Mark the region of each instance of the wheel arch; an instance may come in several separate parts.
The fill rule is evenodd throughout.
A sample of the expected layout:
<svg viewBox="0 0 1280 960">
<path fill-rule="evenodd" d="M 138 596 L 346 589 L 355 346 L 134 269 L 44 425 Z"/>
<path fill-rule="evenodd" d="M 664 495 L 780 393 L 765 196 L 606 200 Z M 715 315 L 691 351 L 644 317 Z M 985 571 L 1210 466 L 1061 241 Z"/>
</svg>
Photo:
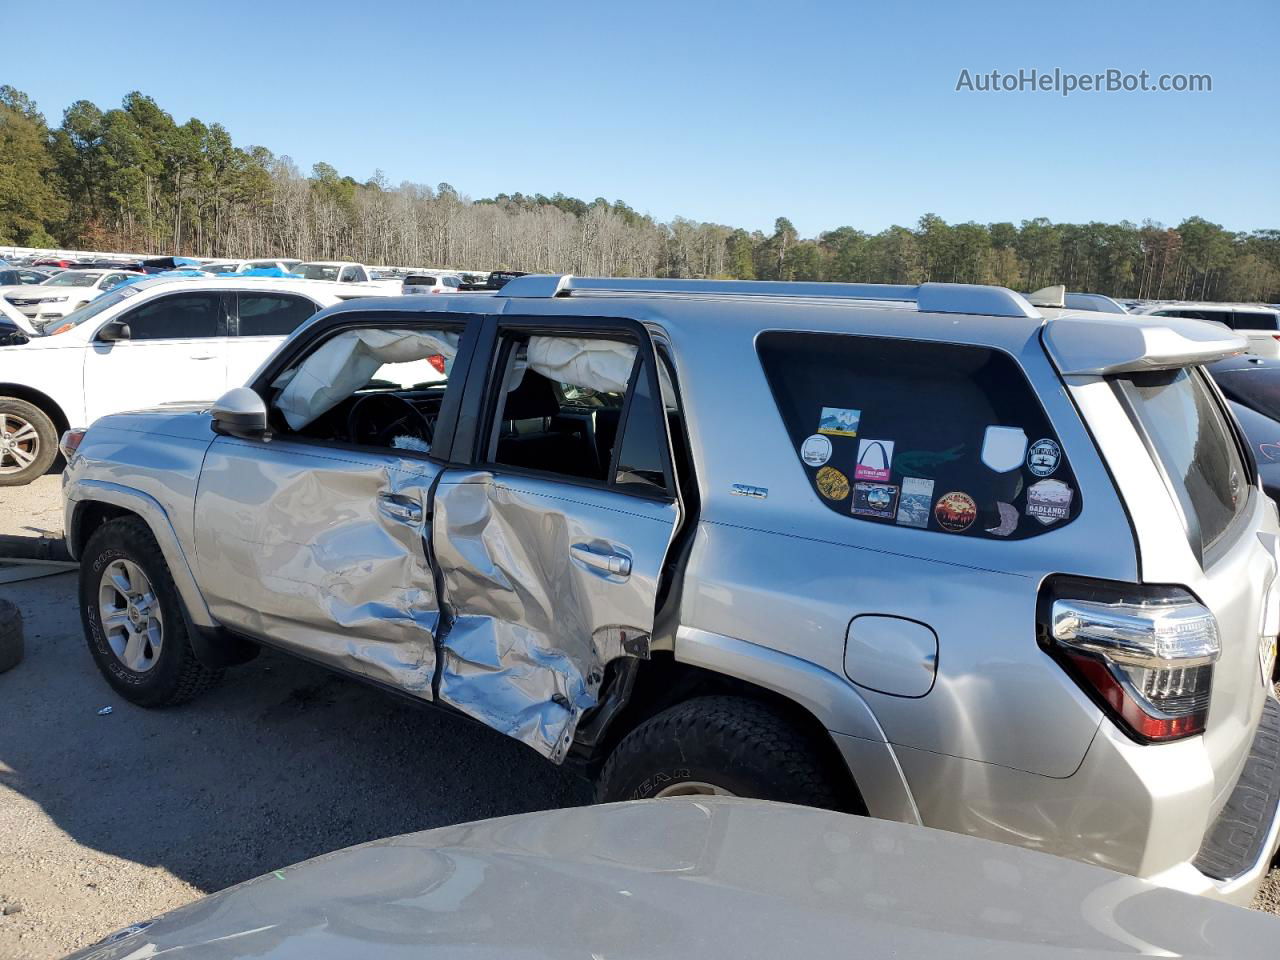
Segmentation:
<svg viewBox="0 0 1280 960">
<path fill-rule="evenodd" d="M 27 402 L 44 412 L 53 422 L 59 438 L 71 425 L 67 415 L 59 403 L 46 393 L 24 384 L 5 382 L 0 382 L 0 397 L 9 397 Z"/>
</svg>

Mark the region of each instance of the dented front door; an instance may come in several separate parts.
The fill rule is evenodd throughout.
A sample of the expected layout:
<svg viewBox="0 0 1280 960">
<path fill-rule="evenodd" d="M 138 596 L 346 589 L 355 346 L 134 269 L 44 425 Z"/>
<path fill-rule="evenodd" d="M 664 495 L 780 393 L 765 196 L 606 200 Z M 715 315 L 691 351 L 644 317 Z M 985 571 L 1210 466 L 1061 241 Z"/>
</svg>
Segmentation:
<svg viewBox="0 0 1280 960">
<path fill-rule="evenodd" d="M 453 621 L 441 638 L 440 700 L 530 746 L 557 763 L 563 759 L 583 712 L 596 705 L 606 663 L 620 656 L 647 657 L 661 572 L 678 518 L 678 504 L 544 478 L 482 470 L 451 470 L 441 479 L 434 502 L 433 543 Z"/>
<path fill-rule="evenodd" d="M 429 460 L 386 452 L 324 446 L 281 439 L 267 443 L 219 436 L 206 455 L 196 502 L 196 546 L 199 580 L 211 611 L 219 623 L 322 663 L 390 685 L 424 699 L 431 699 L 436 660 L 434 644 L 440 612 L 426 541 L 430 489 L 442 468 Z"/>
</svg>

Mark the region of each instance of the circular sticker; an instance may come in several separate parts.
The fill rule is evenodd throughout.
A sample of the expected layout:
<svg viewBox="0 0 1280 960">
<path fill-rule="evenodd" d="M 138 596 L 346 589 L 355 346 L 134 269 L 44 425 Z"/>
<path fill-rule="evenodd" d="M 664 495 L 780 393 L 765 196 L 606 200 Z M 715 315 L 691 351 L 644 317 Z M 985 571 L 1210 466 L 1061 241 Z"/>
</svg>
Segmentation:
<svg viewBox="0 0 1280 960">
<path fill-rule="evenodd" d="M 808 437 L 803 443 L 800 449 L 800 455 L 805 464 L 812 467 L 819 467 L 827 463 L 832 454 L 832 442 L 825 436 L 816 434 Z"/>
<path fill-rule="evenodd" d="M 961 532 L 969 528 L 977 518 L 977 506 L 973 498 L 966 493 L 955 491 L 940 496 L 934 508 L 934 516 L 940 526 L 950 532 Z"/>
<path fill-rule="evenodd" d="M 817 486 L 822 496 L 833 501 L 838 501 L 847 498 L 850 492 L 849 481 L 843 473 L 832 467 L 821 467 L 816 476 Z"/>
<path fill-rule="evenodd" d="M 1060 464 L 1061 456 L 1061 449 L 1057 442 L 1047 437 L 1036 441 L 1029 448 L 1026 461 L 1028 470 L 1038 477 L 1047 477 L 1054 473 Z"/>
</svg>

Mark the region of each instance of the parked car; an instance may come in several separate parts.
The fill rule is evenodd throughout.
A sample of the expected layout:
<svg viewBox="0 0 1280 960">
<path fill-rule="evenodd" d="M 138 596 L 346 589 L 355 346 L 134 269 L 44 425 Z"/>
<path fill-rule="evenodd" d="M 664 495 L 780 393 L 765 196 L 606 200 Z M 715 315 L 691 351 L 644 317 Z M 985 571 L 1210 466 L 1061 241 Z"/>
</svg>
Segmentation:
<svg viewBox="0 0 1280 960">
<path fill-rule="evenodd" d="M 102 295 L 129 281 L 135 275 L 124 271 L 88 270 L 73 269 L 64 271 L 36 285 L 6 294 L 5 299 L 16 308 L 42 333 L 47 328 L 56 328 L 71 313 Z"/>
<path fill-rule="evenodd" d="M 244 382 L 293 329 L 320 309 L 340 302 L 332 287 L 291 280 L 193 279 L 154 277 L 121 286 L 63 318 L 64 331 L 13 347 L 0 347 L 0 413 L 11 426 L 0 464 L 0 486 L 23 485 L 46 473 L 56 458 L 58 434 L 70 425 L 91 423 L 104 414 L 174 401 L 213 399 L 230 387 Z"/>
<path fill-rule="evenodd" d="M 1259 304 L 1206 303 L 1164 303 L 1139 306 L 1133 313 L 1147 316 L 1192 318 L 1221 324 L 1237 332 L 1247 340 L 1249 352 L 1262 356 L 1276 358 L 1280 357 L 1280 312 L 1271 307 Z"/>
<path fill-rule="evenodd" d="M 307 279 L 336 282 L 355 282 L 368 283 L 371 279 L 364 265 L 348 262 L 325 262 L 317 261 L 296 264 L 292 271 Z"/>
<path fill-rule="evenodd" d="M 409 275 L 403 278 L 402 292 L 406 295 L 450 293 L 457 293 L 462 285 L 462 280 L 456 275 L 436 273 L 420 273 Z"/>
<path fill-rule="evenodd" d="M 168 271 L 201 267 L 201 262 L 195 258 L 176 256 L 149 258 L 142 261 L 142 267 L 144 272 L 149 275 L 157 274 Z"/>
<path fill-rule="evenodd" d="M 32 285 L 42 283 L 48 280 L 52 274 L 38 268 L 14 268 L 0 268 L 0 288 L 18 287 L 25 285 Z"/>
<path fill-rule="evenodd" d="M 594 778 L 603 801 L 727 793 L 844 809 L 1027 845 L 1234 902 L 1249 902 L 1276 851 L 1280 706 L 1270 686 L 1280 614 L 1280 524 L 1201 364 L 1241 350 L 1239 336 L 1195 321 L 1062 311 L 1052 318 L 1002 288 L 519 277 L 495 294 L 356 301 L 326 311 L 298 330 L 248 382 L 209 408 L 118 414 L 64 437 L 67 548 L 81 561 L 81 607 L 90 654 L 117 695 L 148 707 L 186 701 L 263 643 L 472 718 Z"/>
<path fill-rule="evenodd" d="M 1125 314 L 1129 312 L 1125 306 L 1111 297 L 1094 293 L 1068 292 L 1064 285 L 1052 285 L 1025 295 L 1032 305 L 1038 307 L 1063 308 L 1096 312 Z"/>
<path fill-rule="evenodd" d="M 200 268 L 206 272 L 214 274 L 237 274 L 259 269 L 272 269 L 290 273 L 303 261 L 291 258 L 264 258 L 249 260 L 219 260 L 205 262 Z"/>
<path fill-rule="evenodd" d="M 973 838 L 787 805 L 715 797 L 694 801 L 649 801 L 532 813 L 378 840 L 296 864 L 117 932 L 70 960 L 104 960 L 209 953 L 220 958 L 354 958 L 510 958 L 757 957 L 964 958 L 990 960 L 1116 960 L 1151 956 L 1231 960 L 1274 958 L 1280 922 L 1268 915 L 1199 900 L 1093 867 Z"/>
<path fill-rule="evenodd" d="M 1247 353 L 1208 364 L 1206 368 L 1224 394 L 1243 431 L 1257 463 L 1264 490 L 1272 499 L 1280 503 L 1280 361 Z"/>
</svg>

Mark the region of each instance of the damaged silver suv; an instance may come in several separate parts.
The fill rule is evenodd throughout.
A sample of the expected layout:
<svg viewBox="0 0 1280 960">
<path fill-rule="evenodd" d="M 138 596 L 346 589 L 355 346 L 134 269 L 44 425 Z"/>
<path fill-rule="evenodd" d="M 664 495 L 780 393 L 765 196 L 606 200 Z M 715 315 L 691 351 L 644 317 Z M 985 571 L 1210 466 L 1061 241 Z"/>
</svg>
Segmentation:
<svg viewBox="0 0 1280 960">
<path fill-rule="evenodd" d="M 1243 349 L 1233 332 L 1190 320 L 1039 310 L 1002 288 L 518 277 L 496 294 L 358 301 L 324 311 L 293 335 L 253 379 L 212 406 L 110 416 L 64 438 L 68 545 L 81 559 L 81 607 L 89 649 L 110 685 L 139 705 L 181 703 L 267 644 L 477 720 L 595 778 L 601 799 L 732 793 L 832 807 L 1019 843 L 1238 903 L 1249 900 L 1280 843 L 1280 708 L 1273 691 L 1280 526 L 1233 419 L 1200 364 Z"/>
</svg>

